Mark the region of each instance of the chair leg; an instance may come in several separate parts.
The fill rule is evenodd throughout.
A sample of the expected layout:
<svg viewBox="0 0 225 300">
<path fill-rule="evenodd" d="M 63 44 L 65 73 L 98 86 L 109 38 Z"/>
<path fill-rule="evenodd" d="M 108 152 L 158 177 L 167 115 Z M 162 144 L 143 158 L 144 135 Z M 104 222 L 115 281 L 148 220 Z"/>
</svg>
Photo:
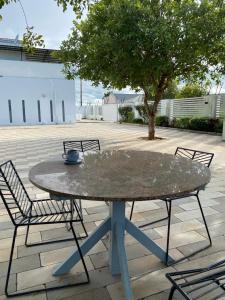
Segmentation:
<svg viewBox="0 0 225 300">
<path fill-rule="evenodd" d="M 193 195 L 196 196 L 198 202 L 202 217 L 204 222 L 205 228 L 206 229 L 209 241 L 209 244 L 195 251 L 188 255 L 181 258 L 170 264 L 169 265 L 168 260 L 169 242 L 170 229 L 171 215 L 171 209 L 169 205 L 169 208 L 170 214 L 168 222 L 167 242 L 166 261 L 166 265 L 169 266 L 173 265 L 174 264 L 182 261 L 195 255 L 208 248 L 212 245 L 212 242 L 208 227 L 206 221 L 203 210 L 201 204 L 198 194 Z M 169 201 L 172 203 L 173 200 Z"/>
<path fill-rule="evenodd" d="M 83 229 L 85 234 L 84 236 L 81 236 L 77 239 L 82 239 L 88 237 L 88 234 L 84 224 L 82 216 L 80 215 L 79 208 L 78 209 L 77 205 L 75 201 L 73 203 L 79 218 Z"/>
<path fill-rule="evenodd" d="M 11 267 L 13 258 L 13 255 L 15 244 L 17 233 L 17 227 L 15 227 L 13 235 L 13 237 L 11 249 L 10 255 L 8 268 L 6 280 L 5 287 L 5 293 L 8 298 L 10 296 L 8 291 L 8 287 L 10 276 Z"/>
<path fill-rule="evenodd" d="M 175 286 L 172 286 L 170 292 L 168 300 L 172 300 L 174 293 L 176 289 Z"/>
<path fill-rule="evenodd" d="M 165 200 L 161 200 L 164 201 L 166 203 L 167 215 L 167 216 L 161 219 L 151 222 L 145 224 L 139 225 L 139 228 L 143 228 L 157 223 L 160 222 L 161 222 L 168 219 L 169 211 L 169 207 L 167 202 L 169 202 Z"/>
<path fill-rule="evenodd" d="M 79 207 L 81 219 L 83 220 L 83 216 L 82 205 L 80 198 L 78 201 L 79 201 Z"/>
<path fill-rule="evenodd" d="M 169 249 L 170 235 L 171 219 L 172 203 L 172 201 L 166 201 L 166 205 L 168 209 L 168 221 L 167 236 L 166 254 L 166 265 L 168 266 Z"/>
<path fill-rule="evenodd" d="M 65 242 L 74 240 L 74 237 L 69 238 L 65 239 L 53 240 L 49 241 L 45 241 L 37 243 L 33 243 L 29 244 L 28 241 L 29 234 L 30 224 L 28 224 L 26 232 L 25 243 L 26 247 L 31 247 L 41 245 L 51 244 L 54 243 Z M 81 221 L 81 224 L 85 233 L 86 234 L 77 238 L 78 240 L 83 239 L 89 236 L 84 225 L 83 220 L 82 220 L 80 215 L 79 210 L 77 207 L 75 202 L 72 202 L 75 200 L 71 200 L 71 207 L 72 207 L 72 204 L 74 204 L 76 210 L 79 217 Z M 67 227 L 66 227 L 68 231 L 71 230 L 70 222 L 69 225 L 67 222 Z M 73 216 L 73 209 L 71 208 L 72 213 L 71 215 L 71 219 Z M 64 203 L 63 205 L 63 210 L 64 208 Z"/>
<path fill-rule="evenodd" d="M 70 241 L 75 240 L 73 239 L 75 238 L 71 237 L 64 239 L 45 241 L 32 243 L 28 243 L 29 237 L 29 229 L 31 225 L 29 224 L 27 227 L 25 242 L 25 246 L 28 247 L 32 247 L 37 246 L 50 244 L 64 242 Z M 84 237 L 81 237 L 77 239 L 81 239 Z"/>
<path fill-rule="evenodd" d="M 83 215 L 82 208 L 82 204 L 80 198 L 79 201 L 78 199 L 79 203 L 78 205 L 75 199 L 72 200 L 71 198 L 72 203 L 73 203 L 80 220 L 80 221 L 85 233 L 85 236 L 79 237 L 78 238 L 78 239 L 82 239 L 87 237 L 88 235 L 85 227 L 83 221 Z M 69 232 L 71 229 L 70 224 L 69 226 L 67 222 L 66 224 L 66 228 Z M 71 205 L 71 208 L 72 214 L 74 210 L 72 206 Z"/>
<path fill-rule="evenodd" d="M 90 281 L 89 275 L 88 272 L 84 259 L 83 255 L 81 251 L 77 237 L 74 229 L 73 226 L 72 222 L 70 222 L 71 229 L 74 237 L 77 248 L 82 262 L 86 275 L 87 279 L 87 283 L 91 282 Z"/>
<path fill-rule="evenodd" d="M 139 228 L 145 227 L 165 220 L 169 217 L 166 217 L 159 220 L 156 220 L 156 221 L 145 224 L 139 226 Z M 131 221 L 133 213 L 135 201 L 133 201 L 132 204 L 130 215 L 130 221 Z M 165 201 L 166 203 L 167 213 L 169 213 L 169 210 L 167 201 Z"/>
<path fill-rule="evenodd" d="M 69 223 L 65 223 L 65 226 L 67 230 L 68 231 L 72 230 L 71 229 L 70 225 L 67 224 Z M 62 201 L 62 209 L 64 212 L 65 206 L 65 201 Z M 64 220 L 66 221 L 65 217 Z M 72 201 L 72 200 L 73 199 L 69 200 Z"/>
<path fill-rule="evenodd" d="M 132 204 L 130 215 L 130 221 L 131 221 L 133 213 L 133 212 L 135 201 L 133 201 Z"/>
<path fill-rule="evenodd" d="M 80 199 L 79 198 L 78 203 L 77 205 L 77 201 L 78 200 L 74 199 L 72 200 L 76 209 L 76 211 L 79 210 L 79 217 L 82 221 L 83 219 L 82 204 Z"/>
<path fill-rule="evenodd" d="M 25 244 L 25 246 L 29 247 L 28 240 L 28 238 L 30 226 L 29 223 L 26 230 Z"/>
<path fill-rule="evenodd" d="M 165 200 L 167 212 L 169 215 L 169 208 L 167 200 L 166 202 Z"/>
<path fill-rule="evenodd" d="M 194 195 L 196 196 L 199 206 L 201 213 L 204 223 L 205 227 L 208 237 L 210 244 L 211 246 L 212 244 L 212 242 L 208 227 L 205 217 L 201 204 L 198 194 Z"/>
<path fill-rule="evenodd" d="M 73 240 L 75 239 L 76 244 L 81 257 L 87 279 L 86 281 L 75 283 L 57 286 L 53 287 L 36 289 L 33 290 L 16 292 L 9 293 L 8 288 L 9 284 L 10 274 L 12 264 L 16 238 L 17 234 L 17 227 L 15 227 L 12 242 L 11 250 L 10 255 L 8 268 L 5 285 L 5 295 L 8 297 L 13 297 L 31 294 L 39 292 L 44 292 L 52 290 L 62 289 L 64 288 L 78 286 L 86 284 L 90 282 L 89 276 L 83 257 L 82 253 L 80 249 L 78 241 L 76 235 L 72 226 L 72 222 L 70 223 L 72 230 L 74 239 Z"/>
</svg>

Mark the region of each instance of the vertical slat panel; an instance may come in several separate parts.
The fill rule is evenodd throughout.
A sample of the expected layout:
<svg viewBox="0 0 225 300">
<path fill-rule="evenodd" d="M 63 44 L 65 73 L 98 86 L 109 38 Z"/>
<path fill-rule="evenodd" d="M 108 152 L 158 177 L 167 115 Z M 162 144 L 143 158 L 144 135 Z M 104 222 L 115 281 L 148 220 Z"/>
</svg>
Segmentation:
<svg viewBox="0 0 225 300">
<path fill-rule="evenodd" d="M 37 100 L 38 116 L 38 122 L 41 122 L 41 111 L 40 100 Z"/>
<path fill-rule="evenodd" d="M 22 100 L 22 108 L 23 120 L 24 124 L 26 121 L 26 115 L 25 104 L 25 100 Z"/>
<path fill-rule="evenodd" d="M 225 118 L 225 94 L 220 94 L 222 95 L 218 95 L 219 105 L 217 107 L 217 117 L 221 118 Z"/>
<path fill-rule="evenodd" d="M 54 101 L 50 100 L 50 114 L 51 122 L 53 122 L 53 102 Z"/>
<path fill-rule="evenodd" d="M 64 100 L 62 100 L 62 117 L 64 123 L 65 121 L 65 107 Z"/>
<path fill-rule="evenodd" d="M 9 120 L 11 124 L 13 122 L 12 115 L 12 110 L 11 101 L 9 98 L 8 102 L 9 114 Z"/>
</svg>

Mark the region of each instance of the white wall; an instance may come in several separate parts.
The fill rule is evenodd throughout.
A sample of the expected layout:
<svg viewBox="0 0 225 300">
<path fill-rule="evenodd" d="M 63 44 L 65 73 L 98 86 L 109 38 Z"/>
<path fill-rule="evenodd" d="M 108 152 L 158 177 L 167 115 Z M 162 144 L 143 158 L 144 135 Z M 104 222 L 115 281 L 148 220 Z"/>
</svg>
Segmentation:
<svg viewBox="0 0 225 300">
<path fill-rule="evenodd" d="M 35 62 L 11 61 L 0 61 L 0 75 L 4 76 L 0 78 L 0 125 L 35 124 L 68 123 L 75 122 L 75 88 L 74 81 L 65 80 L 61 71 L 62 65 L 58 64 L 41 63 Z M 22 100 L 24 100 L 25 106 L 25 110 L 26 122 L 24 122 L 24 118 L 22 106 Z M 9 100 L 11 101 L 12 115 L 12 124 L 10 121 Z M 41 121 L 39 120 L 38 107 L 38 101 L 40 101 L 40 107 Z M 63 120 L 63 116 L 62 101 L 64 101 L 65 116 L 65 120 Z M 52 108 L 53 122 L 51 119 L 50 101 L 52 101 Z"/>
<path fill-rule="evenodd" d="M 62 64 L 48 63 L 35 62 L 25 61 L 0 60 L 0 76 L 13 77 L 19 77 L 52 78 L 60 78 L 64 79 L 64 75 L 62 72 L 62 68 L 63 68 Z"/>
<path fill-rule="evenodd" d="M 25 59 L 25 56 L 23 52 L 22 55 L 20 51 L 16 51 L 2 50 L 1 48 L 0 53 L 0 60 L 17 60 L 21 61 L 19 60 Z"/>
<path fill-rule="evenodd" d="M 102 113 L 103 119 L 104 121 L 108 121 L 117 122 L 119 120 L 118 111 L 118 105 L 116 104 L 103 104 L 102 107 Z"/>
</svg>

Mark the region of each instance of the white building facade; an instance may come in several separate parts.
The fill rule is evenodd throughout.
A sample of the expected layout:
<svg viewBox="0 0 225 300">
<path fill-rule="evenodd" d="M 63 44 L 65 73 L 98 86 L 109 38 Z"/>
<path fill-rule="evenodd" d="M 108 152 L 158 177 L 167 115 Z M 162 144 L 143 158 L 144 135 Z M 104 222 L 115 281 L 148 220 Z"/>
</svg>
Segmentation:
<svg viewBox="0 0 225 300">
<path fill-rule="evenodd" d="M 65 80 L 62 72 L 62 65 L 50 55 L 53 50 L 43 49 L 38 49 L 32 54 L 26 53 L 18 43 L 13 40 L 0 39 L 0 125 L 21 125 L 44 124 L 50 124 L 71 123 L 75 122 L 75 85 L 73 80 Z"/>
</svg>

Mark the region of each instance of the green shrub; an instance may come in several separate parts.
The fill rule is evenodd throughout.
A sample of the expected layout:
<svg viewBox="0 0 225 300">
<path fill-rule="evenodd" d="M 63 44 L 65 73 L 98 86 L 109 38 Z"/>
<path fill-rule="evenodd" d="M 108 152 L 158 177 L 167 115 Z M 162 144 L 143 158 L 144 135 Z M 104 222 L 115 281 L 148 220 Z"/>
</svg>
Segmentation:
<svg viewBox="0 0 225 300">
<path fill-rule="evenodd" d="M 133 121 L 133 123 L 139 124 L 143 124 L 144 123 L 143 119 L 139 118 L 134 118 Z"/>
<path fill-rule="evenodd" d="M 148 122 L 148 116 L 147 111 L 145 107 L 145 105 L 138 105 L 136 106 L 135 107 L 135 108 L 138 112 L 144 123 L 147 124 Z"/>
<path fill-rule="evenodd" d="M 200 118 L 194 117 L 196 118 L 191 118 L 189 123 L 190 129 L 195 130 L 210 132 L 213 132 L 215 130 L 214 121 L 213 123 L 212 119 L 206 118 Z"/>
<path fill-rule="evenodd" d="M 169 125 L 169 127 L 175 128 L 176 126 L 175 127 L 177 119 L 176 118 L 172 118 L 174 119 L 170 120 Z"/>
<path fill-rule="evenodd" d="M 172 127 L 184 129 L 188 129 L 200 131 L 211 132 L 217 132 L 221 133 L 223 128 L 223 121 L 219 119 L 212 119 L 205 117 L 197 117 L 189 118 L 185 117 L 187 118 L 181 118 L 175 119 L 171 122 L 170 126 Z"/>
<path fill-rule="evenodd" d="M 188 118 L 190 117 L 179 118 L 175 118 L 170 122 L 168 116 L 157 116 L 155 122 L 156 126 L 173 127 L 175 128 L 186 129 L 209 132 L 215 132 L 222 133 L 223 127 L 223 119 L 212 119 L 205 117 L 196 117 Z M 129 106 L 119 107 L 119 113 L 121 117 L 121 122 L 126 122 L 140 124 L 148 124 L 148 116 L 144 105 L 138 105 L 135 107 L 138 112 L 141 118 L 135 118 L 134 110 Z"/>
<path fill-rule="evenodd" d="M 210 119 L 210 123 L 212 128 L 213 128 L 213 132 L 222 133 L 223 129 L 223 120 L 221 119 Z"/>
<path fill-rule="evenodd" d="M 215 127 L 215 132 L 220 133 L 222 133 L 223 129 L 223 120 L 221 119 L 216 119 L 215 122 L 216 120 Z"/>
<path fill-rule="evenodd" d="M 132 114 L 133 112 L 133 117 L 134 119 L 134 114 L 132 109 L 133 108 L 129 106 L 125 106 L 123 107 L 119 107 L 119 109 L 118 110 L 121 117 L 121 120 L 124 122 L 129 122 L 129 118 L 130 119 L 132 118 Z"/>
<path fill-rule="evenodd" d="M 127 114 L 127 118 L 126 122 L 132 123 L 134 119 L 134 112 L 133 111 L 129 111 Z"/>
<path fill-rule="evenodd" d="M 173 127 L 178 128 L 184 129 L 188 129 L 190 128 L 189 124 L 190 122 L 190 118 L 186 117 L 184 118 L 174 119 L 173 126 Z"/>
<path fill-rule="evenodd" d="M 169 125 L 169 118 L 166 116 L 157 116 L 156 119 L 155 124 L 156 122 L 156 126 L 161 126 L 168 127 Z"/>
</svg>

